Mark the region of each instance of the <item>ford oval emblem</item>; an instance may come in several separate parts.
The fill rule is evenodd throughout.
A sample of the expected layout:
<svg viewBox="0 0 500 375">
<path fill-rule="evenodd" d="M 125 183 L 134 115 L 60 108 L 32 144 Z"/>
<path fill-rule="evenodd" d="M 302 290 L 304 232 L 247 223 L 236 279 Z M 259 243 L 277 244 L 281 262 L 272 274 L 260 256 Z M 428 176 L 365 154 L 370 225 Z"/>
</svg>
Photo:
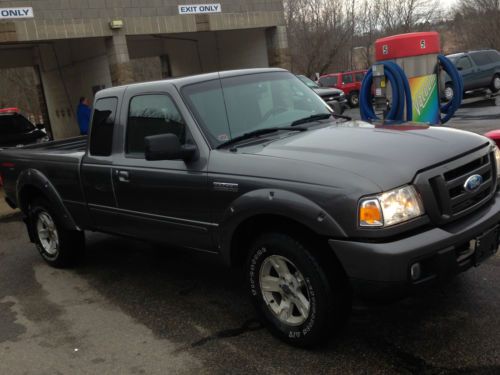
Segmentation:
<svg viewBox="0 0 500 375">
<path fill-rule="evenodd" d="M 483 183 L 483 179 L 481 175 L 476 174 L 474 175 L 473 175 L 468 178 L 467 179 L 464 184 L 464 189 L 469 192 L 473 192 L 477 190 L 481 185 Z"/>
</svg>

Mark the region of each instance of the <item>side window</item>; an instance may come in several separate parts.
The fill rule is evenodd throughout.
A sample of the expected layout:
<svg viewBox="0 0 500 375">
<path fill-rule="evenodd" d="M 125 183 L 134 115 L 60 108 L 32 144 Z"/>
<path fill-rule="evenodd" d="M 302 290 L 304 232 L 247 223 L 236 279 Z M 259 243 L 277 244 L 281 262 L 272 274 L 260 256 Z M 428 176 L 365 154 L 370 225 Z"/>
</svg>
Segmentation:
<svg viewBox="0 0 500 375">
<path fill-rule="evenodd" d="M 492 51 L 494 50 L 486 52 L 489 59 L 490 63 L 500 63 L 500 54 L 496 51 Z"/>
<path fill-rule="evenodd" d="M 96 156 L 110 156 L 112 152 L 113 131 L 118 99 L 115 97 L 110 97 L 108 98 L 102 98 L 96 101 L 93 112 L 91 133 L 90 140 L 90 154 Z"/>
<path fill-rule="evenodd" d="M 485 65 L 490 63 L 487 52 L 478 52 L 474 53 L 471 53 L 470 55 L 473 61 L 478 65 Z"/>
<path fill-rule="evenodd" d="M 364 77 L 364 73 L 362 72 L 357 72 L 359 73 L 355 73 L 355 81 L 358 82 L 362 82 Z"/>
<path fill-rule="evenodd" d="M 469 58 L 470 57 L 464 56 L 458 60 L 457 65 L 456 63 L 457 68 L 468 69 L 472 67 L 472 64 Z"/>
<path fill-rule="evenodd" d="M 337 76 L 328 76 L 326 77 L 321 77 L 319 80 L 320 85 L 324 87 L 329 87 L 336 86 L 338 81 Z"/>
<path fill-rule="evenodd" d="M 353 75 L 351 74 L 344 74 L 343 77 L 343 83 L 346 84 L 353 83 Z"/>
<path fill-rule="evenodd" d="M 186 126 L 184 121 L 173 101 L 170 97 L 164 94 L 147 94 L 133 97 L 130 102 L 127 127 L 126 146 L 126 153 L 138 156 L 144 156 L 145 148 L 144 138 L 151 135 L 166 134 L 172 133 L 178 136 L 182 145 L 186 140 Z"/>
</svg>

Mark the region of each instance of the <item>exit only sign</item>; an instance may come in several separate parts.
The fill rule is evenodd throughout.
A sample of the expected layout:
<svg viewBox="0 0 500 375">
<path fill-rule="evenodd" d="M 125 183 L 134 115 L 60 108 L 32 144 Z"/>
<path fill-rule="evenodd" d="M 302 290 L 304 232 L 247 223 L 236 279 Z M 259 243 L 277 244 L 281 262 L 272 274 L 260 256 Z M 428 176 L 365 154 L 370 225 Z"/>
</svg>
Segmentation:
<svg viewBox="0 0 500 375">
<path fill-rule="evenodd" d="M 180 5 L 178 6 L 179 14 L 183 15 L 188 14 L 192 14 L 215 13 L 220 13 L 221 11 L 221 4 L 219 3 L 215 3 L 213 4 L 198 4 Z"/>
</svg>

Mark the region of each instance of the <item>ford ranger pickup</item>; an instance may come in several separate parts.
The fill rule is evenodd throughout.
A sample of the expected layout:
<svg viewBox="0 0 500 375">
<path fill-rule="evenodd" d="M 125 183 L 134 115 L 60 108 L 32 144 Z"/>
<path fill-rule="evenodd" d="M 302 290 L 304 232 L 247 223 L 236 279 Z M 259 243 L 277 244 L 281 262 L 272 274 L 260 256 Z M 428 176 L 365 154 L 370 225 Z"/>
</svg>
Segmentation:
<svg viewBox="0 0 500 375">
<path fill-rule="evenodd" d="M 336 116 L 326 104 L 294 75 L 282 69 L 254 69 L 214 73 L 105 89 L 96 93 L 89 136 L 0 151 L 0 170 L 8 204 L 20 208 L 30 237 L 47 263 L 58 268 L 74 265 L 84 254 L 86 231 L 104 232 L 212 254 L 230 266 L 241 268 L 258 314 L 276 336 L 299 347 L 319 344 L 337 330 L 349 315 L 352 297 L 380 298 L 402 296 L 476 266 L 495 254 L 499 243 L 500 199 L 497 189 L 500 157 L 497 147 L 487 138 L 464 131 L 416 124 L 387 125 L 366 123 Z"/>
</svg>

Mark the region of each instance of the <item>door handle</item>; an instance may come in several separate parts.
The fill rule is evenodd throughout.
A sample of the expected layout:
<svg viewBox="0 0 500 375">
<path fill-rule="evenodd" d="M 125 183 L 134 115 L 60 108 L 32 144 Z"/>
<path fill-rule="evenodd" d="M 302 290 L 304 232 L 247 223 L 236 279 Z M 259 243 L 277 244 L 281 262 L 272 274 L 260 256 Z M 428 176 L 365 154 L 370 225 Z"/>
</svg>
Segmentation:
<svg viewBox="0 0 500 375">
<path fill-rule="evenodd" d="M 129 182 L 130 180 L 130 176 L 128 171 L 116 171 L 116 175 L 118 176 L 118 180 L 121 182 Z"/>
</svg>

